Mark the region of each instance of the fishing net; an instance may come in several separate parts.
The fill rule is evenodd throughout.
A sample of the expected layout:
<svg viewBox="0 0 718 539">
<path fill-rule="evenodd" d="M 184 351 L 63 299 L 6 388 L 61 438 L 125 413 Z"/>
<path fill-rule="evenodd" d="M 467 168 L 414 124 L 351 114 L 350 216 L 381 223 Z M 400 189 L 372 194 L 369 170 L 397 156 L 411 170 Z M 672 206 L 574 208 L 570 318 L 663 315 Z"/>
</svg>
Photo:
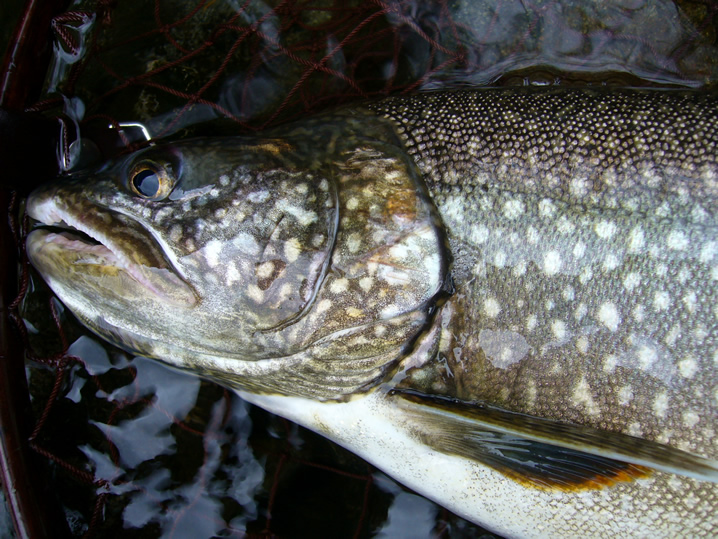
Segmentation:
<svg viewBox="0 0 718 539">
<path fill-rule="evenodd" d="M 57 168 L 62 171 L 89 166 L 146 144 L 150 139 L 250 133 L 354 100 L 380 98 L 386 95 L 467 85 L 506 84 L 618 84 L 697 87 L 713 85 L 718 71 L 716 6 L 710 1 L 536 2 L 282 1 L 79 0 L 45 18 L 34 16 L 33 24 L 43 24 L 53 50 L 47 66 L 37 65 L 41 73 L 36 94 L 28 93 L 21 107 L 53 122 L 57 133 Z M 13 219 L 7 249 L 19 252 L 19 292 L 6 297 L 27 361 L 32 417 L 24 428 L 34 457 L 40 456 L 50 504 L 59 508 L 70 535 L 112 537 L 131 529 L 138 537 L 287 536 L 358 537 L 380 535 L 479 537 L 486 532 L 405 489 L 351 453 L 287 421 L 250 406 L 220 386 L 109 347 L 82 329 L 28 266 L 22 247 L 28 224 L 22 216 L 22 195 L 2 199 Z M 17 188 L 20 193 L 49 177 L 33 177 Z M 6 13 L 0 20 L 16 20 L 22 13 Z"/>
</svg>

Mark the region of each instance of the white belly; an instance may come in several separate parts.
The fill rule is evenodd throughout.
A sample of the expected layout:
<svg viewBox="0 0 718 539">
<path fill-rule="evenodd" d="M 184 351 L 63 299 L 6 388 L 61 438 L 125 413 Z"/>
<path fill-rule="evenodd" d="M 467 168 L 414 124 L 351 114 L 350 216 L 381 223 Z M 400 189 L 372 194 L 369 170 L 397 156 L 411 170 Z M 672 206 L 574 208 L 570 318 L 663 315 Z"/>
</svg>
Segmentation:
<svg viewBox="0 0 718 539">
<path fill-rule="evenodd" d="M 501 534 L 513 537 L 671 537 L 716 533 L 718 521 L 711 508 L 711 501 L 704 496 L 695 496 L 689 512 L 684 502 L 698 487 L 712 489 L 710 498 L 716 497 L 716 486 L 669 474 L 656 473 L 651 478 L 598 490 L 588 490 L 572 493 L 544 491 L 524 486 L 477 462 L 437 452 L 416 440 L 402 424 L 401 415 L 380 393 L 374 392 L 347 403 L 325 403 L 294 397 L 256 395 L 238 391 L 244 399 L 317 432 L 357 454 L 408 487 L 467 519 Z"/>
</svg>

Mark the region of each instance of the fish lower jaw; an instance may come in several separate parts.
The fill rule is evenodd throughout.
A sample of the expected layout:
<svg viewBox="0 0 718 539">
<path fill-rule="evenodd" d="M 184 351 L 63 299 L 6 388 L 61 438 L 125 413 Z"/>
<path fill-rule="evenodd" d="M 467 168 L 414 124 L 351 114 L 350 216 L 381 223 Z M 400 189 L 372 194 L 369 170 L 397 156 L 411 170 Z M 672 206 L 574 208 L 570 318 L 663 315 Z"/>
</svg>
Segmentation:
<svg viewBox="0 0 718 539">
<path fill-rule="evenodd" d="M 87 259 L 82 261 L 78 260 L 78 263 L 82 263 L 113 266 L 117 266 L 127 270 L 125 265 L 120 260 L 111 250 L 101 243 L 91 243 L 77 235 L 69 231 L 63 231 L 57 232 L 45 231 L 44 235 L 39 241 L 46 244 L 51 243 L 60 246 L 69 251 L 83 255 L 87 255 Z M 28 239 L 28 245 L 30 245 L 30 238 L 37 234 L 38 230 L 31 233 Z"/>
<path fill-rule="evenodd" d="M 197 298 L 193 290 L 173 272 L 167 269 L 145 267 L 131 262 L 102 243 L 94 243 L 92 238 L 88 240 L 70 230 L 55 232 L 40 227 L 29 234 L 26 243 L 29 259 L 45 278 L 55 282 L 73 280 L 72 276 L 81 267 L 84 274 L 91 268 L 90 273 L 97 275 L 98 288 L 97 292 L 101 293 L 100 288 L 109 287 L 113 281 L 120 283 L 117 292 L 123 290 L 128 282 L 122 285 L 122 274 L 138 284 L 139 289 L 151 294 L 163 302 L 183 307 L 191 307 L 197 303 Z"/>
<path fill-rule="evenodd" d="M 139 268 L 132 264 L 128 263 L 103 244 L 90 242 L 69 230 L 67 231 L 54 232 L 44 229 L 37 229 L 30 233 L 27 240 L 27 247 L 31 260 L 36 260 L 38 255 L 42 256 L 41 251 L 47 248 L 58 249 L 64 252 L 63 258 L 71 265 L 90 265 L 107 268 L 107 270 L 115 272 L 119 270 L 125 272 L 144 286 L 149 287 Z"/>
</svg>

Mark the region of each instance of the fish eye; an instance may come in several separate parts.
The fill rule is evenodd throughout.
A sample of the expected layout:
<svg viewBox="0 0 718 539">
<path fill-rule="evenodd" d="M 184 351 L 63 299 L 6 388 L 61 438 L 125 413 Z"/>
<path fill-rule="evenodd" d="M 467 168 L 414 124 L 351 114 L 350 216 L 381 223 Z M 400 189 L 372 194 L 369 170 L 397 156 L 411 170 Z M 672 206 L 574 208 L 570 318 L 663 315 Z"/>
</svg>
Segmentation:
<svg viewBox="0 0 718 539">
<path fill-rule="evenodd" d="M 161 165 L 153 161 L 142 161 L 133 167 L 129 175 L 129 185 L 134 193 L 139 197 L 150 200 L 160 200 L 166 198 L 172 190 L 175 182 L 169 167 Z"/>
</svg>

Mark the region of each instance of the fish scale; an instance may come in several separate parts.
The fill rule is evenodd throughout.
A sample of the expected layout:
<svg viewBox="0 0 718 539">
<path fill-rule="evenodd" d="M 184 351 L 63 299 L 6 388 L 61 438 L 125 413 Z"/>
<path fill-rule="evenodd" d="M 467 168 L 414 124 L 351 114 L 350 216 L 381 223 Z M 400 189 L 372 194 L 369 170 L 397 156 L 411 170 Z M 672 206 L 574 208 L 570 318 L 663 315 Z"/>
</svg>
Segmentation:
<svg viewBox="0 0 718 539">
<path fill-rule="evenodd" d="M 56 293 L 87 326 L 113 343 L 229 385 L 247 400 L 304 425 L 351 449 L 410 487 L 477 523 L 511 536 L 714 536 L 718 529 L 718 412 L 718 274 L 717 179 L 718 100 L 714 94 L 622 89 L 517 88 L 428 93 L 355 105 L 277 128 L 258 137 L 188 140 L 144 149 L 97 172 L 50 184 L 30 196 L 27 213 L 41 224 L 28 238 L 28 256 Z M 155 196 L 142 182 L 149 170 L 161 187 Z M 127 230 L 108 230 L 107 223 L 120 222 Z M 101 246 L 73 233 L 80 228 Z M 44 226 L 66 227 L 59 235 Z"/>
<path fill-rule="evenodd" d="M 606 209 L 623 209 L 629 213 L 670 215 L 680 211 L 685 219 L 700 222 L 702 214 L 694 211 L 696 204 L 706 212 L 704 219 L 715 219 L 716 177 L 716 103 L 714 95 L 677 91 L 622 91 L 557 89 L 539 92 L 529 88 L 504 90 L 497 92 L 454 92 L 390 98 L 366 107 L 395 122 L 409 154 L 417 161 L 438 206 L 450 192 L 468 196 L 477 188 L 536 194 L 571 203 Z"/>
</svg>

